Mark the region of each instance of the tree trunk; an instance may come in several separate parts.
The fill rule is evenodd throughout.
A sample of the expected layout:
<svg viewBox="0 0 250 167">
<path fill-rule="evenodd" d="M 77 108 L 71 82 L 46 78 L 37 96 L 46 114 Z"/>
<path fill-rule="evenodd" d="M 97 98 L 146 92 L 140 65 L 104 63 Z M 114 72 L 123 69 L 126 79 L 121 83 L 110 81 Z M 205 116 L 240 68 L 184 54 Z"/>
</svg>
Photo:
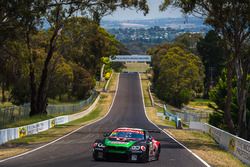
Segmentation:
<svg viewBox="0 0 250 167">
<path fill-rule="evenodd" d="M 225 123 L 226 123 L 230 133 L 236 134 L 235 133 L 234 124 L 232 120 L 231 111 L 232 95 L 232 85 L 233 71 L 232 66 L 233 62 L 232 60 L 227 63 L 227 93 L 225 105 L 225 110 L 224 117 Z"/>
<path fill-rule="evenodd" d="M 31 99 L 30 103 L 31 109 L 30 116 L 36 115 L 37 113 L 36 98 L 37 93 L 36 91 L 35 76 L 34 67 L 33 63 L 30 62 L 30 75 L 29 73 L 30 81 L 30 85 L 31 95 Z"/>
<path fill-rule="evenodd" d="M 5 84 L 3 80 L 2 82 L 2 103 L 6 102 L 5 91 Z"/>
<path fill-rule="evenodd" d="M 55 47 L 57 38 L 61 29 L 61 27 L 57 27 L 54 32 L 52 37 L 51 37 L 48 51 L 46 59 L 44 63 L 44 66 L 42 71 L 40 83 L 38 88 L 37 99 L 36 103 L 37 111 L 40 114 L 47 114 L 47 113 L 46 109 L 48 104 L 47 100 L 47 96 L 48 82 L 47 84 L 48 78 L 49 64 L 54 52 Z"/>
<path fill-rule="evenodd" d="M 247 102 L 248 89 L 247 82 L 248 68 L 248 64 L 244 69 L 244 66 L 240 56 L 237 56 L 236 59 L 235 67 L 237 76 L 237 95 L 238 111 L 238 127 L 237 134 L 241 137 L 247 139 L 248 134 L 247 127 L 247 122 L 246 118 L 247 108 L 246 106 Z"/>
<path fill-rule="evenodd" d="M 34 66 L 35 58 L 32 52 L 32 49 L 30 45 L 30 29 L 29 27 L 26 31 L 26 43 L 28 51 L 29 57 L 29 69 L 30 89 L 31 94 L 30 99 L 30 116 L 36 115 L 37 114 L 36 101 L 36 90 L 35 75 L 35 71 Z"/>
</svg>

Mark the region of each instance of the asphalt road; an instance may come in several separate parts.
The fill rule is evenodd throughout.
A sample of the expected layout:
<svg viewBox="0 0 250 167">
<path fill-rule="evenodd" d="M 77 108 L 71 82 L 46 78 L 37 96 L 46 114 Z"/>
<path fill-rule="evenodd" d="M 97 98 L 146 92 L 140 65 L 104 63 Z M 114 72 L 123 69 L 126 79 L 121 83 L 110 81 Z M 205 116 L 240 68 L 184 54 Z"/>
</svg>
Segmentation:
<svg viewBox="0 0 250 167">
<path fill-rule="evenodd" d="M 0 166 L 9 167 L 109 167 L 113 166 L 126 167 L 152 166 L 153 167 L 196 167 L 205 166 L 202 162 L 164 133 L 156 134 L 151 134 L 161 142 L 161 151 L 160 160 L 147 163 L 136 163 L 114 162 L 96 162 L 92 160 L 92 150 L 91 146 L 95 139 L 102 138 L 102 133 L 98 133 L 100 130 L 101 132 L 114 129 L 120 127 L 131 127 L 151 129 L 158 129 L 151 123 L 150 123 L 145 115 L 142 98 L 139 76 L 137 73 L 125 73 L 120 75 L 120 80 L 117 93 L 114 104 L 109 113 L 105 118 L 98 122 L 83 128 L 76 132 L 60 140 L 55 143 L 29 154 L 0 163 Z"/>
</svg>

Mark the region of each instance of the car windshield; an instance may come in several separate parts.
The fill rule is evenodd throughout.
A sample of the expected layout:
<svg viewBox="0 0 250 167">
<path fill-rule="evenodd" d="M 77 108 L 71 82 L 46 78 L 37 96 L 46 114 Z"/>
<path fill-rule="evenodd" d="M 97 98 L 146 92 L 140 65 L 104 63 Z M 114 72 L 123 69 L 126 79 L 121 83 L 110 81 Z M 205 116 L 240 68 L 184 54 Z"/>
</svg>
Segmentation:
<svg viewBox="0 0 250 167">
<path fill-rule="evenodd" d="M 110 135 L 110 137 L 117 138 L 125 138 L 137 140 L 142 140 L 144 139 L 144 135 L 143 131 L 124 131 L 117 130 L 113 131 Z"/>
</svg>

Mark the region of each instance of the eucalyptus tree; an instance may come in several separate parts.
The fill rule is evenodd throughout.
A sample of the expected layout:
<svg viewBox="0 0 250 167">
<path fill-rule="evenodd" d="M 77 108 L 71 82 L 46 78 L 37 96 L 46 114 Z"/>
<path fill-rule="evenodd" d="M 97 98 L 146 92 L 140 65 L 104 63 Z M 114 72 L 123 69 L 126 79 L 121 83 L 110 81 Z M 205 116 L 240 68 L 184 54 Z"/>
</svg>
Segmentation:
<svg viewBox="0 0 250 167">
<path fill-rule="evenodd" d="M 192 13 L 201 16 L 205 18 L 205 22 L 213 27 L 222 36 L 225 41 L 225 48 L 230 51 L 227 55 L 227 96 L 225 110 L 225 122 L 227 122 L 227 125 L 231 132 L 235 132 L 236 129 L 238 135 L 246 138 L 248 132 L 247 125 L 246 114 L 247 112 L 246 105 L 249 83 L 247 76 L 249 72 L 250 60 L 250 55 L 245 55 L 243 52 L 245 43 L 249 42 L 250 32 L 250 0 L 221 0 L 217 1 L 211 0 L 165 0 L 160 7 L 161 10 L 165 10 L 170 4 L 181 8 L 184 13 L 190 14 Z M 236 75 L 237 81 L 237 102 L 239 106 L 238 117 L 238 122 L 236 126 L 233 123 L 230 112 L 231 108 L 230 109 L 232 98 L 232 79 L 235 71 Z"/>
<path fill-rule="evenodd" d="M 36 0 L 21 0 L 19 1 L 9 1 L 5 2 L 1 1 L 1 8 L 0 13 L 2 14 L 0 18 L 1 25 L 0 26 L 0 30 L 6 30 L 3 28 L 8 22 L 8 25 L 13 25 L 9 28 L 17 29 L 20 28 L 22 38 L 26 45 L 28 62 L 29 62 L 29 80 L 31 96 L 30 102 L 31 104 L 31 111 L 29 115 L 46 114 L 47 99 L 48 89 L 48 78 L 49 66 L 53 57 L 54 53 L 57 49 L 57 41 L 61 34 L 64 29 L 64 22 L 70 18 L 74 16 L 87 16 L 89 9 L 94 8 L 98 6 L 102 6 L 108 9 L 107 11 L 108 15 L 120 7 L 123 8 L 134 7 L 139 10 L 148 10 L 147 4 L 145 0 L 135 0 L 131 1 L 125 0 L 42 0 L 44 1 Z M 49 23 L 48 37 L 46 45 L 44 47 L 46 53 L 41 72 L 39 76 L 35 75 L 36 66 L 35 65 L 36 59 L 36 55 L 34 51 L 35 44 L 32 40 L 31 36 L 37 33 L 43 25 Z M 1 31 L 1 36 L 4 35 L 4 31 Z M 102 9 L 96 8 L 97 10 Z"/>
</svg>

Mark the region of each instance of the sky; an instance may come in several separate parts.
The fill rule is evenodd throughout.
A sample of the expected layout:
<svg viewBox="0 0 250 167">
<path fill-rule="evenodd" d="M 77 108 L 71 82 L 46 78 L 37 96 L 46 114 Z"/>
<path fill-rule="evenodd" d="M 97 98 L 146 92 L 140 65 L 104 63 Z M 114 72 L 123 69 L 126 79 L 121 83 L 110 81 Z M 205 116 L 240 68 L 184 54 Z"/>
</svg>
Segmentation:
<svg viewBox="0 0 250 167">
<path fill-rule="evenodd" d="M 145 16 L 144 17 L 143 12 L 139 11 L 137 13 L 136 9 L 130 10 L 132 9 L 124 9 L 126 10 L 121 9 L 117 9 L 112 15 L 106 16 L 102 19 L 107 20 L 136 20 L 140 19 L 140 20 L 144 19 L 148 19 L 165 18 L 174 18 L 181 17 L 183 16 L 179 9 L 172 7 L 171 7 L 166 11 L 163 12 L 159 11 L 159 5 L 161 4 L 162 0 L 148 0 L 149 9 L 150 9 L 149 13 Z"/>
</svg>

